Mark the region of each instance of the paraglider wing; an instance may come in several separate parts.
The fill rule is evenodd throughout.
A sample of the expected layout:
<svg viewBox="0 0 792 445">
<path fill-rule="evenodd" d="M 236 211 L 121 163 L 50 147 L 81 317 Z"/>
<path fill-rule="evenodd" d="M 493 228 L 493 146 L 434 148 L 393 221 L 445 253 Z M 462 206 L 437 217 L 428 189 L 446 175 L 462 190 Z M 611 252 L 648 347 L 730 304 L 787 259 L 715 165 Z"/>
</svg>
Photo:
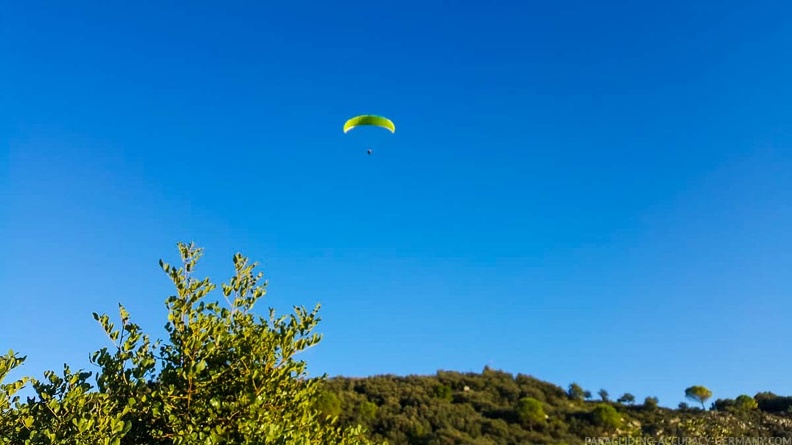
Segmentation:
<svg viewBox="0 0 792 445">
<path fill-rule="evenodd" d="M 344 133 L 346 133 L 352 129 L 361 126 L 369 125 L 370 126 L 377 126 L 391 131 L 391 133 L 395 133 L 395 125 L 391 120 L 382 116 L 372 115 L 360 115 L 347 120 L 344 126 Z"/>
</svg>

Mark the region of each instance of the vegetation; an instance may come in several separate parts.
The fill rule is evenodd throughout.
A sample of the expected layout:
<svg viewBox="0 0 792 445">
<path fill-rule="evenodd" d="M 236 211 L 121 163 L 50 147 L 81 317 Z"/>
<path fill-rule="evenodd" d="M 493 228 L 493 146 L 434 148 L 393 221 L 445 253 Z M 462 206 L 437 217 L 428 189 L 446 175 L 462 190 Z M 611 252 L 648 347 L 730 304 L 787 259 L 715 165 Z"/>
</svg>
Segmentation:
<svg viewBox="0 0 792 445">
<path fill-rule="evenodd" d="M 345 425 L 364 425 L 371 439 L 379 441 L 387 440 L 391 444 L 584 444 L 587 437 L 637 437 L 680 440 L 684 437 L 706 436 L 714 439 L 730 437 L 777 437 L 792 438 L 792 397 L 781 397 L 768 393 L 716 401 L 709 410 L 694 408 L 671 409 L 658 406 L 657 397 L 646 397 L 643 404 L 634 404 L 634 397 L 627 393 L 616 402 L 607 401 L 607 391 L 601 390 L 597 401 L 586 401 L 581 386 L 573 383 L 565 389 L 524 374 L 515 375 L 485 367 L 481 373 L 467 373 L 439 371 L 434 375 L 408 376 L 385 375 L 362 378 L 334 377 L 323 382 L 324 389 L 338 394 L 342 407 L 340 422 Z M 377 407 L 367 410 L 362 407 L 371 405 Z M 738 409 L 726 409 L 731 406 L 743 407 Z"/>
<path fill-rule="evenodd" d="M 659 407 L 657 397 L 646 397 L 640 406 L 629 392 L 612 402 L 606 389 L 598 390 L 599 400 L 575 382 L 565 389 L 524 374 L 515 375 L 486 367 L 479 373 L 441 371 L 429 376 L 376 376 L 365 378 L 307 378 L 304 363 L 294 357 L 321 340 L 313 331 L 319 321 L 318 306 L 311 312 L 298 306 L 290 317 L 277 317 L 271 308 L 267 318 L 254 315 L 254 305 L 264 297 L 266 284 L 243 255 L 234 256 L 235 275 L 220 287 L 228 305 L 205 301 L 215 286 L 207 279 L 199 280 L 191 277 L 202 252 L 192 245 L 179 244 L 182 264 L 179 268 L 160 263 L 178 291 L 165 301 L 168 309 L 167 342 L 150 340 L 121 305 L 118 328 L 107 315 L 93 314 L 113 345 L 90 355 L 98 369 L 94 384 L 88 383 L 92 373 L 65 367 L 61 373 L 45 372 L 43 381 L 28 377 L 6 384 L 7 375 L 25 360 L 12 351 L 0 358 L 0 445 L 54 445 L 321 444 L 360 445 L 374 443 L 437 445 L 446 444 L 583 444 L 587 437 L 648 437 L 655 438 L 753 436 L 792 438 L 792 397 L 782 397 L 768 392 L 716 400 L 707 411 L 704 404 L 713 394 L 704 386 L 691 386 L 684 391 L 685 396 L 701 404 L 701 408 L 690 408 L 684 403 L 676 410 Z M 22 402 L 17 394 L 27 384 L 36 394 Z"/>
<path fill-rule="evenodd" d="M 619 403 L 632 405 L 635 401 L 635 396 L 629 393 L 626 393 L 620 397 L 617 401 Z"/>
<path fill-rule="evenodd" d="M 708 389 L 706 387 L 697 385 L 698 386 L 692 386 L 686 389 L 685 392 L 686 397 L 701 404 L 703 409 L 706 401 L 712 397 L 712 392 Z"/>
<path fill-rule="evenodd" d="M 584 400 L 586 391 L 577 383 L 570 383 L 567 394 L 568 393 L 569 397 L 573 400 L 579 401 Z"/>
<path fill-rule="evenodd" d="M 295 359 L 296 354 L 316 344 L 320 337 L 312 332 L 318 321 L 318 306 L 311 312 L 297 306 L 294 315 L 277 317 L 271 308 L 267 318 L 254 315 L 253 307 L 264 296 L 266 283 L 260 283 L 262 275 L 253 273 L 255 265 L 239 254 L 234 257 L 235 276 L 221 288 L 228 307 L 204 299 L 216 287 L 208 279 L 198 280 L 191 275 L 202 252 L 192 245 L 179 244 L 182 266 L 177 269 L 161 261 L 162 268 L 174 283 L 178 293 L 167 299 L 169 342 L 151 341 L 131 319 L 124 307 L 120 306 L 120 325 L 117 329 L 107 315 L 93 314 L 114 346 L 96 351 L 90 358 L 99 368 L 95 386 L 87 382 L 92 373 L 64 368 L 62 375 L 47 371 L 44 381 L 28 378 L 0 386 L 0 444 L 98 445 L 143 444 L 147 445 L 228 444 L 369 444 L 360 428 L 339 426 L 334 418 L 341 412 L 337 394 L 320 392 L 321 378 L 307 378 L 304 363 Z M 0 382 L 25 359 L 11 352 L 0 359 Z M 37 395 L 22 403 L 16 394 L 28 382 Z"/>
</svg>

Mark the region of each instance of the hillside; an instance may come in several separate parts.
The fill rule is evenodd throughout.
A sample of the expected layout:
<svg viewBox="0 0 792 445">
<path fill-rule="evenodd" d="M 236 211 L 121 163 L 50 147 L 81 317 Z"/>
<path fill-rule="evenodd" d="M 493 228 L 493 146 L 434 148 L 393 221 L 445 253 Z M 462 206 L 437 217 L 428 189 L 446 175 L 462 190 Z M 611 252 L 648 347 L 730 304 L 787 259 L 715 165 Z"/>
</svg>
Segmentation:
<svg viewBox="0 0 792 445">
<path fill-rule="evenodd" d="M 363 424 L 372 440 L 389 440 L 390 445 L 407 444 L 469 444 L 474 445 L 548 443 L 583 444 L 587 437 L 644 437 L 658 440 L 679 437 L 781 437 L 789 439 L 780 443 L 792 444 L 792 398 L 766 393 L 738 398 L 739 404 L 732 400 L 717 400 L 706 410 L 681 405 L 679 409 L 669 409 L 656 406 L 657 399 L 649 398 L 641 403 L 635 403 L 629 394 L 619 397 L 620 402 L 610 401 L 605 392 L 594 396 L 573 383 L 568 390 L 523 374 L 515 375 L 486 368 L 482 373 L 439 372 L 431 376 L 399 376 L 387 375 L 364 378 L 333 377 L 327 380 L 320 403 L 322 412 L 330 416 L 337 415 L 342 424 Z"/>
</svg>

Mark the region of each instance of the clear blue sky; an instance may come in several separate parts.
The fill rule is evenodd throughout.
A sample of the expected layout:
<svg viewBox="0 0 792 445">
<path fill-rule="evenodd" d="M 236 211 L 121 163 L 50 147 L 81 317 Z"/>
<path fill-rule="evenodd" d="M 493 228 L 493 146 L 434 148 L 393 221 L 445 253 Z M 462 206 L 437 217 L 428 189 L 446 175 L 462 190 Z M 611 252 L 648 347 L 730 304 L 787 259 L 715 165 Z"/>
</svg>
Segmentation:
<svg viewBox="0 0 792 445">
<path fill-rule="evenodd" d="M 0 173 L 2 188 L 0 255 L 0 351 L 12 348 L 29 357 L 23 373 L 40 377 L 46 368 L 89 367 L 88 353 L 108 344 L 90 312 L 116 313 L 120 301 L 151 334 L 164 336 L 165 299 L 173 289 L 156 262 L 177 260 L 176 241 L 194 241 L 207 250 L 198 274 L 222 281 L 232 274 L 232 254 L 239 251 L 260 262 L 270 281 L 268 303 L 282 311 L 322 303 L 321 344 L 305 356 L 312 372 L 349 375 L 432 373 L 439 369 L 480 371 L 485 366 L 529 374 L 565 387 L 575 380 L 588 389 L 659 397 L 662 405 L 677 406 L 687 385 L 708 385 L 717 398 L 767 390 L 790 395 L 792 288 L 792 5 L 788 2 L 470 2 L 265 2 L 148 2 L 9 2 L 0 17 Z M 384 114 L 396 121 L 397 132 L 340 131 L 345 118 L 362 113 Z"/>
</svg>

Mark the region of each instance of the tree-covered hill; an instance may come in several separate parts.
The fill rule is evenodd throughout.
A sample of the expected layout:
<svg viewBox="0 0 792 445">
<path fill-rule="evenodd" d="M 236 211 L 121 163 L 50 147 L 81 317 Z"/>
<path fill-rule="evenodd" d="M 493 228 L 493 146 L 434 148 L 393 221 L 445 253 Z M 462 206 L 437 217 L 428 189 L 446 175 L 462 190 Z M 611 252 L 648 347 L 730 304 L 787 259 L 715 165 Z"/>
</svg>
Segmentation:
<svg viewBox="0 0 792 445">
<path fill-rule="evenodd" d="M 655 439 L 699 436 L 714 437 L 785 437 L 792 445 L 792 397 L 780 397 L 770 393 L 739 397 L 735 400 L 716 400 L 708 410 L 687 407 L 684 403 L 677 409 L 658 407 L 656 398 L 649 397 L 641 403 L 635 403 L 633 395 L 625 394 L 612 401 L 605 390 L 599 390 L 595 401 L 591 393 L 572 383 L 567 390 L 524 374 L 514 375 L 501 371 L 485 368 L 482 373 L 466 373 L 443 371 L 431 376 L 403 376 L 385 375 L 366 378 L 335 377 L 326 381 L 320 403 L 324 414 L 338 417 L 343 424 L 365 426 L 371 439 L 378 441 L 387 440 L 391 445 L 406 444 L 475 444 L 585 443 L 585 438 L 610 437 L 650 437 Z M 684 392 L 692 400 L 703 404 L 712 396 L 704 386 L 693 386 Z"/>
</svg>

